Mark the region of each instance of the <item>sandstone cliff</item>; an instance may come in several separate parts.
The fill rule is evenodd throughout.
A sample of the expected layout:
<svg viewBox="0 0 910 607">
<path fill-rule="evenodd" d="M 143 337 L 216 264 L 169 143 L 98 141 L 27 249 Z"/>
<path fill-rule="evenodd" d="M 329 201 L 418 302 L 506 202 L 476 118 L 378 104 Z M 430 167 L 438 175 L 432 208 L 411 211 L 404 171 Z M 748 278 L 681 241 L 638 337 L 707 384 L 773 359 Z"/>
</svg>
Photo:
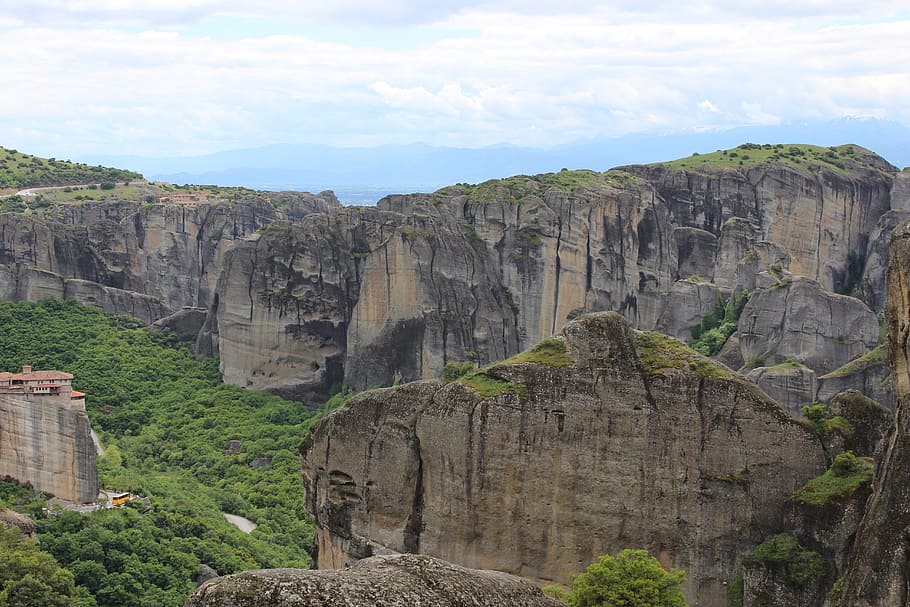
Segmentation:
<svg viewBox="0 0 910 607">
<path fill-rule="evenodd" d="M 423 605 L 437 607 L 495 607 L 512 606 L 533 607 L 558 607 L 564 603 L 546 597 L 538 588 L 519 578 L 495 571 L 470 570 L 425 556 L 398 555 L 385 557 L 379 556 L 364 560 L 343 571 L 312 571 L 287 569 L 251 571 L 215 579 L 195 590 L 183 607 L 415 607 Z"/>
<path fill-rule="evenodd" d="M 471 360 L 483 363 L 517 353 L 557 331 L 580 312 L 616 310 L 641 329 L 657 328 L 686 339 L 718 295 L 771 287 L 789 270 L 796 279 L 788 302 L 771 302 L 813 312 L 822 299 L 802 287 L 801 277 L 808 277 L 820 292 L 857 287 L 871 303 L 881 299 L 876 276 L 883 256 L 867 252 L 868 232 L 886 233 L 889 223 L 876 224 L 890 208 L 896 169 L 868 151 L 852 146 L 834 164 L 804 165 L 775 161 L 744 167 L 653 165 L 599 173 L 575 171 L 451 186 L 435 193 L 386 197 L 373 209 L 343 209 L 267 232 L 256 242 L 238 242 L 226 255 L 214 305 L 200 340 L 201 353 L 220 353 L 227 381 L 318 401 L 334 383 L 357 388 L 439 376 L 445 362 Z M 875 347 L 874 313 L 860 312 L 861 338 L 835 335 L 841 317 L 825 318 L 818 312 L 825 363 L 806 362 L 820 376 Z M 809 347 L 807 328 L 802 344 L 742 341 L 747 363 L 774 348 Z M 862 260 L 871 255 L 870 277 L 861 282 Z M 848 318 L 854 309 L 832 294 Z M 804 348 L 781 358 L 809 354 Z M 760 271 L 779 266 L 778 275 Z"/>
<path fill-rule="evenodd" d="M 365 393 L 316 425 L 301 447 L 308 509 L 316 523 L 320 567 L 339 567 L 363 557 L 388 551 L 425 553 L 473 567 L 499 569 L 534 579 L 566 581 L 601 554 L 629 547 L 646 548 L 667 564 L 687 571 L 686 593 L 692 605 L 726 605 L 724 583 L 732 582 L 744 554 L 779 525 L 787 498 L 808 479 L 825 469 L 823 450 L 811 430 L 786 415 L 771 399 L 728 370 L 657 333 L 634 333 L 620 315 L 605 312 L 568 323 L 559 339 L 548 340 L 539 348 L 449 384 L 429 381 Z"/>
<path fill-rule="evenodd" d="M 0 394 L 0 476 L 9 476 L 23 482 L 29 481 L 35 489 L 77 503 L 95 502 L 99 489 L 96 469 L 95 452 L 89 419 L 85 412 L 65 408 L 46 396 Z"/>
<path fill-rule="evenodd" d="M 906 411 L 910 394 L 910 312 L 910 224 L 904 223 L 893 235 L 890 254 L 891 262 L 888 274 L 887 314 L 891 346 L 892 376 L 897 398 L 897 409 L 892 431 L 876 467 L 874 490 L 856 537 L 855 546 L 843 584 L 841 604 L 859 607 L 904 607 L 910 600 L 910 573 L 907 566 L 910 550 L 907 532 L 910 522 L 907 506 L 910 502 L 910 485 L 906 482 L 910 471 L 910 422 Z"/>
<path fill-rule="evenodd" d="M 640 326 L 653 327 L 662 308 L 662 293 L 671 287 L 677 257 L 667 213 L 649 186 L 625 174 L 582 172 L 510 179 L 472 187 L 459 186 L 431 195 L 394 196 L 380 201 L 379 208 L 352 208 L 304 218 L 299 224 L 275 224 L 258 238 L 237 244 L 228 253 L 214 304 L 200 339 L 200 350 L 219 353 L 226 381 L 296 396 L 326 393 L 333 383 L 344 383 L 358 389 L 392 382 L 393 377 L 411 380 L 438 377 L 446 361 L 502 359 L 557 331 L 568 319 L 583 311 L 615 309 Z M 579 180 L 570 190 L 561 180 Z"/>
<path fill-rule="evenodd" d="M 297 220 L 311 212 L 322 212 L 340 205 L 330 192 L 317 196 L 296 194 L 285 199 L 281 208 L 261 197 L 251 196 L 232 203 L 224 202 L 200 205 L 195 208 L 164 204 L 143 205 L 127 202 L 101 202 L 61 207 L 51 216 L 0 214 L 0 293 L 2 299 L 35 301 L 46 298 L 70 297 L 113 313 L 129 314 L 150 322 L 168 315 L 184 306 L 208 306 L 225 250 L 233 240 L 252 234 L 261 227 L 278 220 Z"/>
</svg>

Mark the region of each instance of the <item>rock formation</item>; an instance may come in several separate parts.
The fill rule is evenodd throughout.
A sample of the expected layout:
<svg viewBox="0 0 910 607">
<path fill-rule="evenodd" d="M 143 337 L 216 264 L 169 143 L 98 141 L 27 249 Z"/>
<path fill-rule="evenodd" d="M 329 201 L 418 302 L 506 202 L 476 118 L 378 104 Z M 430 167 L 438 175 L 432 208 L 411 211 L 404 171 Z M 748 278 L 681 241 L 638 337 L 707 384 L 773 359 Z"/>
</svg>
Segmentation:
<svg viewBox="0 0 910 607">
<path fill-rule="evenodd" d="M 512 605 L 526 607 L 560 607 L 563 603 L 547 597 L 541 590 L 524 580 L 501 572 L 468 569 L 426 556 L 410 555 L 377 556 L 361 561 L 342 571 L 317 571 L 285 569 L 250 571 L 214 579 L 197 589 L 184 604 L 185 607 L 412 607 L 424 605 L 436 607 L 499 607 Z"/>
<path fill-rule="evenodd" d="M 0 476 L 7 475 L 22 482 L 30 482 L 35 489 L 77 503 L 95 502 L 99 489 L 96 469 L 95 448 L 91 438 L 91 428 L 88 416 L 82 411 L 65 408 L 48 396 L 21 395 L 0 393 Z"/>
<path fill-rule="evenodd" d="M 906 565 L 910 556 L 910 514 L 907 507 L 910 502 L 910 485 L 906 482 L 910 472 L 910 420 L 907 413 L 910 396 L 910 303 L 910 223 L 905 223 L 896 230 L 892 239 L 890 254 L 891 263 L 888 274 L 887 314 L 891 349 L 892 378 L 897 399 L 897 409 L 892 430 L 883 453 L 876 466 L 874 490 L 856 537 L 855 545 L 843 583 L 841 604 L 858 607 L 904 607 L 910 599 L 910 571 Z"/>
<path fill-rule="evenodd" d="M 0 298 L 29 300 L 69 296 L 114 312 L 193 330 L 205 308 L 209 312 L 198 338 L 199 354 L 219 354 L 227 381 L 317 403 L 339 384 L 359 389 L 404 380 L 436 378 L 447 361 L 484 363 L 512 355 L 550 335 L 582 312 L 617 310 L 639 329 L 660 328 L 687 340 L 713 295 L 767 289 L 788 275 L 816 280 L 821 289 L 856 292 L 874 309 L 881 309 L 887 233 L 907 211 L 907 177 L 876 155 L 853 145 L 817 151 L 812 158 L 777 147 L 767 161 L 741 165 L 672 163 L 630 167 L 606 172 L 571 171 L 452 186 L 431 194 L 388 196 L 374 208 L 341 208 L 332 194 L 245 194 L 232 201 L 188 205 L 97 202 L 54 208 L 45 216 L 9 214 L 0 215 Z M 827 349 L 862 355 L 873 345 L 865 340 L 851 348 L 827 345 Z M 819 376 L 834 370 L 804 362 Z M 179 316 L 185 307 L 197 312 Z"/>
<path fill-rule="evenodd" d="M 797 277 L 783 280 L 770 288 L 761 290 L 752 296 L 741 314 L 738 330 L 741 351 L 747 363 L 778 364 L 791 359 L 820 373 L 828 373 L 874 348 L 878 339 L 878 324 L 874 313 L 858 299 L 824 291 L 812 280 Z"/>
<path fill-rule="evenodd" d="M 867 235 L 889 210 L 896 168 L 856 146 L 845 152 L 842 168 L 769 162 L 750 168 L 700 167 L 686 170 L 658 164 L 599 173 L 580 171 L 496 180 L 474 186 L 456 185 L 434 193 L 386 197 L 373 209 L 344 209 L 265 233 L 258 241 L 237 243 L 227 255 L 214 306 L 201 337 L 200 351 L 220 353 L 226 380 L 299 398 L 324 396 L 334 383 L 359 388 L 438 376 L 445 362 L 471 360 L 483 363 L 517 353 L 552 334 L 581 312 L 616 310 L 641 329 L 659 328 L 687 340 L 713 295 L 767 288 L 792 275 L 794 284 L 789 306 L 807 306 L 826 303 L 803 287 L 811 282 L 821 293 L 855 282 L 858 260 L 866 258 Z M 816 369 L 814 361 L 803 361 L 820 376 L 876 346 L 877 330 L 867 336 L 871 312 L 860 312 L 862 338 L 853 344 L 838 343 L 837 327 L 821 326 L 822 335 L 831 335 L 822 355 L 834 357 Z M 746 350 L 777 345 L 743 341 Z M 870 302 L 877 296 L 874 277 L 869 277 Z M 759 272 L 778 266 L 777 274 Z"/>
<path fill-rule="evenodd" d="M 448 384 L 430 380 L 366 393 L 315 425 L 301 447 L 307 508 L 316 522 L 319 567 L 340 567 L 367 556 L 389 552 L 420 552 L 469 566 L 496 569 L 535 579 L 565 581 L 600 555 L 629 547 L 646 548 L 664 563 L 687 571 L 686 593 L 692 605 L 726 606 L 724 584 L 732 582 L 744 553 L 779 526 L 788 496 L 826 467 L 822 448 L 811 430 L 788 416 L 763 393 L 722 366 L 657 333 L 635 333 L 617 313 L 601 313 L 570 322 L 558 337 L 503 363 L 493 365 Z"/>
<path fill-rule="evenodd" d="M 297 220 L 311 212 L 321 212 L 340 206 L 331 192 L 319 195 L 287 194 L 281 200 L 281 205 L 253 196 L 236 201 L 200 205 L 195 208 L 164 204 L 143 205 L 126 202 L 102 202 L 60 207 L 53 216 L 0 214 L 0 299 L 34 301 L 47 298 L 72 297 L 85 304 L 98 306 L 108 312 L 132 315 L 150 323 L 186 306 L 207 307 L 219 273 L 224 252 L 233 240 L 252 234 L 261 227 L 278 220 Z"/>
</svg>

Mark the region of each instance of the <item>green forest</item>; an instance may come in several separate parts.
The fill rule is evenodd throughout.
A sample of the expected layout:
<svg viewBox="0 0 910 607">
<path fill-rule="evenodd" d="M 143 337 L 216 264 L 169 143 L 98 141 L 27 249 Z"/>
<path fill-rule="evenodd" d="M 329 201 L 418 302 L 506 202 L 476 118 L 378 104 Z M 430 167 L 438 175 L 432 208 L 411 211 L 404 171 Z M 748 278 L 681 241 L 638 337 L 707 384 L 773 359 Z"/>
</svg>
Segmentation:
<svg viewBox="0 0 910 607">
<path fill-rule="evenodd" d="M 131 171 L 59 160 L 52 158 L 47 159 L 22 153 L 15 150 L 0 147 L 0 188 L 24 188 L 36 186 L 132 181 L 142 179 L 142 175 Z"/>
<path fill-rule="evenodd" d="M 24 364 L 73 373 L 75 389 L 87 392 L 87 411 L 106 451 L 99 461 L 101 487 L 150 497 L 151 508 L 135 503 L 128 507 L 85 514 L 43 510 L 43 497 L 6 482 L 0 483 L 0 505 L 25 512 L 37 519 L 41 551 L 49 553 L 73 578 L 71 603 L 88 606 L 161 607 L 180 605 L 193 588 L 202 564 L 222 575 L 250 568 L 309 567 L 314 532 L 304 513 L 298 446 L 314 419 L 341 404 L 351 395 L 337 395 L 316 413 L 299 403 L 221 383 L 217 359 L 196 360 L 190 350 L 172 335 L 150 331 L 134 318 L 112 316 L 70 301 L 47 301 L 39 303 L 0 303 L 0 370 L 17 371 Z M 245 516 L 259 526 L 249 535 L 225 521 L 223 512 Z M 14 604 L 0 594 L 0 607 Z M 22 554 L 34 559 L 33 549 L 23 549 Z"/>
</svg>

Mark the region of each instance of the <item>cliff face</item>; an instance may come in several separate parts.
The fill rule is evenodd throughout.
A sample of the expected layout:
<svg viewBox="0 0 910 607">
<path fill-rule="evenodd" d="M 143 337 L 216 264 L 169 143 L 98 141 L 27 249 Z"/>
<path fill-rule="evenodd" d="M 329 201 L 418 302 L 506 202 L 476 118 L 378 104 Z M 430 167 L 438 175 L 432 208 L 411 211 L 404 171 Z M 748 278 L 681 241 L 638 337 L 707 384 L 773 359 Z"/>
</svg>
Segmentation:
<svg viewBox="0 0 910 607">
<path fill-rule="evenodd" d="M 438 376 L 446 362 L 471 360 L 483 363 L 512 355 L 552 334 L 581 312 L 616 310 L 640 329 L 658 328 L 685 339 L 722 294 L 771 287 L 776 278 L 757 274 L 773 266 L 811 280 L 820 292 L 857 285 L 869 292 L 867 301 L 877 301 L 876 273 L 883 256 L 876 252 L 867 282 L 859 281 L 869 233 L 890 207 L 895 168 L 857 147 L 843 168 L 796 166 L 774 161 L 753 167 L 701 167 L 689 170 L 657 165 L 599 173 L 579 171 L 497 180 L 474 186 L 456 185 L 433 193 L 386 197 L 375 209 L 347 209 L 309 218 L 252 242 L 237 243 L 227 255 L 217 291 L 218 301 L 200 341 L 200 351 L 220 353 L 227 381 L 317 400 L 335 383 L 358 388 Z M 852 344 L 836 335 L 838 318 L 823 318 L 816 292 L 799 292 L 800 283 L 785 291 L 794 294 L 781 307 L 816 311 L 823 335 L 831 334 L 822 354 L 843 363 L 843 356 L 865 354 L 876 342 L 875 315 L 852 298 L 847 304 L 828 293 L 838 308 L 861 307 L 862 338 Z M 755 342 L 753 334 L 744 343 L 746 363 L 769 351 L 808 344 Z M 820 375 L 834 369 L 826 364 L 812 371 Z M 879 237 L 869 250 L 879 251 Z M 888 230 L 885 220 L 876 233 Z"/>
<path fill-rule="evenodd" d="M 30 482 L 35 489 L 78 503 L 94 502 L 98 495 L 99 488 L 96 469 L 95 448 L 91 438 L 91 426 L 86 412 L 64 408 L 51 397 L 4 394 L 0 393 L 0 476 L 10 476 L 22 482 Z"/>
<path fill-rule="evenodd" d="M 895 168 L 873 154 L 854 146 L 854 152 L 841 169 L 771 163 L 736 169 L 708 167 L 680 170 L 661 165 L 624 168 L 644 177 L 652 183 L 669 206 L 675 224 L 702 229 L 722 238 L 725 225 L 732 218 L 744 219 L 748 229 L 742 231 L 740 237 L 753 242 L 764 241 L 778 245 L 789 253 L 791 272 L 818 281 L 825 289 L 832 290 L 844 280 L 846 263 L 850 252 L 863 255 L 867 246 L 867 238 L 881 215 L 890 209 L 892 178 Z M 724 283 L 731 273 L 728 265 L 719 264 L 718 286 L 731 286 Z M 735 264 L 741 258 L 734 255 L 731 261 Z"/>
<path fill-rule="evenodd" d="M 910 292 L 910 223 L 905 223 L 895 231 L 891 243 L 888 279 L 887 314 L 890 338 L 892 378 L 897 398 L 897 409 L 892 430 L 876 468 L 872 495 L 856 537 L 855 546 L 844 581 L 842 604 L 860 607 L 903 607 L 910 601 L 910 573 L 907 565 L 910 554 L 910 539 L 907 532 L 910 522 L 907 506 L 910 502 L 910 486 L 906 481 L 910 472 L 910 421 L 907 410 L 910 405 Z"/>
<path fill-rule="evenodd" d="M 234 203 L 205 204 L 194 208 L 172 205 L 142 205 L 125 202 L 104 202 L 62 207 L 56 216 L 27 216 L 20 214 L 0 214 L 0 297 L 5 299 L 35 301 L 46 298 L 73 297 L 82 303 L 96 305 L 109 312 L 127 314 L 152 322 L 184 306 L 207 306 L 220 269 L 224 252 L 233 240 L 252 234 L 260 227 L 279 220 L 295 220 L 310 212 L 320 212 L 339 206 L 334 197 L 327 193 L 323 196 L 296 195 L 280 210 L 264 199 L 253 197 Z"/>
<path fill-rule="evenodd" d="M 200 340 L 200 350 L 219 352 L 226 380 L 298 396 L 312 392 L 324 394 L 332 384 L 343 382 L 355 388 L 391 383 L 396 376 L 409 380 L 437 377 L 447 361 L 502 359 L 552 333 L 580 311 L 616 309 L 639 325 L 653 326 L 659 314 L 663 291 L 670 288 L 677 256 L 667 215 L 650 188 L 627 175 L 590 175 L 593 185 L 579 185 L 572 195 L 531 178 L 511 178 L 484 203 L 482 191 L 469 194 L 458 188 L 442 194 L 391 197 L 380 202 L 379 209 L 354 208 L 308 217 L 298 224 L 273 226 L 257 240 L 237 244 L 228 254 L 217 294 L 217 305 Z"/>
<path fill-rule="evenodd" d="M 770 399 L 737 376 L 669 339 L 650 333 L 635 334 L 621 316 L 607 312 L 573 321 L 546 347 L 567 350 L 541 364 L 532 352 L 453 383 L 421 382 L 365 393 L 315 426 L 301 448 L 308 509 L 317 526 L 320 567 L 338 567 L 362 557 L 389 551 L 425 553 L 468 566 L 497 569 L 536 579 L 565 581 L 600 555 L 629 547 L 646 548 L 665 563 L 687 571 L 686 593 L 692 605 L 726 605 L 724 583 L 732 582 L 744 554 L 779 524 L 788 495 L 825 468 L 823 451 L 811 431 L 787 416 Z"/>
</svg>

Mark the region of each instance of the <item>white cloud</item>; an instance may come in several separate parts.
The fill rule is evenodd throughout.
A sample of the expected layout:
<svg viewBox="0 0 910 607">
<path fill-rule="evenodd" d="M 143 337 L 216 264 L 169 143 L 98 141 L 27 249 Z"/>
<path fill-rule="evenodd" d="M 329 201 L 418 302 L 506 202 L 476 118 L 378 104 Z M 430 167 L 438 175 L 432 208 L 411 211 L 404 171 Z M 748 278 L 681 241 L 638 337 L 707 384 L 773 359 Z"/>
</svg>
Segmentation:
<svg viewBox="0 0 910 607">
<path fill-rule="evenodd" d="M 682 16 L 675 5 L 661 0 L 644 10 L 630 0 L 606 4 L 574 2 L 552 3 L 505 0 L 439 3 L 427 14 L 415 0 L 399 0 L 381 4 L 344 0 L 333 4 L 279 0 L 250 3 L 237 0 L 148 0 L 142 4 L 109 0 L 37 0 L 0 9 L 0 44 L 16 51 L 0 57 L 0 68 L 12 94 L 0 96 L 0 131 L 14 140 L 1 143 L 61 157 L 68 150 L 160 154 L 201 152 L 280 141 L 310 141 L 344 145 L 417 141 L 454 145 L 520 144 L 545 145 L 645 130 L 665 131 L 865 115 L 910 122 L 909 22 L 869 17 L 893 10 L 880 1 L 812 0 L 795 5 L 781 1 L 732 3 L 702 2 Z M 363 23 L 365 14 L 389 30 L 373 38 L 369 28 L 334 29 L 324 37 L 305 27 L 264 35 L 239 31 L 223 36 L 205 36 L 183 26 L 217 14 L 306 20 L 311 17 Z M 400 23 L 433 23 L 416 30 Z M 54 153 L 62 142 L 69 149 Z"/>
</svg>

